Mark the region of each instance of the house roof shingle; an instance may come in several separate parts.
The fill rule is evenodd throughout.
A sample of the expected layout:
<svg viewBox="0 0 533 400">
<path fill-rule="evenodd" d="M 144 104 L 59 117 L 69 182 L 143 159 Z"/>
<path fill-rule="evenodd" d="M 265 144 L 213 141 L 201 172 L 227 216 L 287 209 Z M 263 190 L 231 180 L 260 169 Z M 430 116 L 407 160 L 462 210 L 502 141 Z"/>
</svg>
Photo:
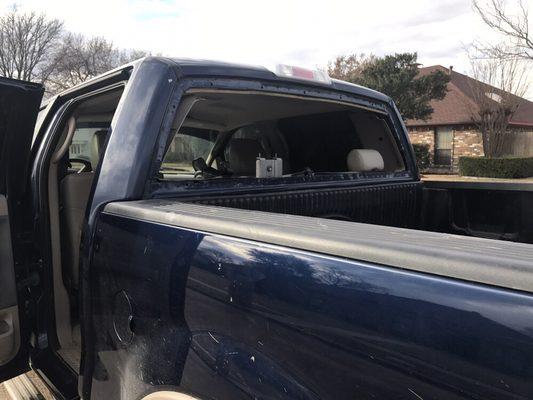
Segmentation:
<svg viewBox="0 0 533 400">
<path fill-rule="evenodd" d="M 430 104 L 434 110 L 430 117 L 426 120 L 418 120 L 410 119 L 406 121 L 406 126 L 410 127 L 444 125 L 464 125 L 472 123 L 472 116 L 478 108 L 473 92 L 473 88 L 480 84 L 485 85 L 474 79 L 465 75 L 439 65 L 422 68 L 420 68 L 420 75 L 423 76 L 439 70 L 446 73 L 450 74 L 450 81 L 447 86 L 448 92 L 443 100 L 432 100 Z M 521 98 L 519 107 L 511 119 L 510 124 L 516 126 L 533 126 L 533 102 Z M 487 92 L 501 92 L 500 90 L 487 84 Z"/>
</svg>

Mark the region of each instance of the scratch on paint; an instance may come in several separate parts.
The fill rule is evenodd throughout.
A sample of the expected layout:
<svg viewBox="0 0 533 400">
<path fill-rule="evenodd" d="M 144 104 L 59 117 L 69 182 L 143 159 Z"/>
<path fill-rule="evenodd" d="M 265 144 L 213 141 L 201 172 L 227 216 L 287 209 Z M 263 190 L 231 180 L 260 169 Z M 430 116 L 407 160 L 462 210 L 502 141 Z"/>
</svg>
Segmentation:
<svg viewBox="0 0 533 400">
<path fill-rule="evenodd" d="M 418 399 L 423 400 L 424 400 L 423 397 L 422 397 L 412 390 L 413 389 L 408 388 L 409 393 L 410 392 L 418 398 Z"/>
<path fill-rule="evenodd" d="M 210 333 L 212 332 L 208 332 L 209 335 L 218 345 L 219 341 Z"/>
</svg>

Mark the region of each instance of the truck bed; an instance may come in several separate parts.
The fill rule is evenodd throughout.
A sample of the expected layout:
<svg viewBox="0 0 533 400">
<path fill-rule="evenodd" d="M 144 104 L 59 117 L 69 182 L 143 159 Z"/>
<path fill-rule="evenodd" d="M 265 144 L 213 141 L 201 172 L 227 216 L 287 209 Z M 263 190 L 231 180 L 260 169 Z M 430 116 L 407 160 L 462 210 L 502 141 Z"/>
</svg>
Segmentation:
<svg viewBox="0 0 533 400">
<path fill-rule="evenodd" d="M 533 189 L 531 185 L 504 183 L 435 181 L 427 182 L 409 180 L 405 182 L 363 182 L 340 186 L 318 187 L 311 188 L 288 186 L 282 189 L 270 190 L 265 187 L 253 188 L 248 192 L 225 189 L 218 192 L 201 194 L 175 192 L 160 198 L 173 198 L 192 203 L 225 207 L 322 218 L 430 231 L 533 244 L 533 208 L 529 206 L 533 201 Z"/>
</svg>

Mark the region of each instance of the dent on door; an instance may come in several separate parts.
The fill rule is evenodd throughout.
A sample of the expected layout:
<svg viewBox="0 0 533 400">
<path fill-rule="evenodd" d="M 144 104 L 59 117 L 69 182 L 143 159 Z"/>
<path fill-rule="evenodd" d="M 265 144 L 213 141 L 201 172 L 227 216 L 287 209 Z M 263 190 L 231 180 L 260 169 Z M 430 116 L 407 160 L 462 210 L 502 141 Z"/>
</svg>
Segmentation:
<svg viewBox="0 0 533 400">
<path fill-rule="evenodd" d="M 7 203 L 6 199 L 4 195 L 0 195 L 0 280 L 2 288 L 0 292 L 0 365 L 4 365 L 16 356 L 20 345 L 19 318 L 16 292 L 15 275 L 12 251 L 10 227 Z"/>
</svg>

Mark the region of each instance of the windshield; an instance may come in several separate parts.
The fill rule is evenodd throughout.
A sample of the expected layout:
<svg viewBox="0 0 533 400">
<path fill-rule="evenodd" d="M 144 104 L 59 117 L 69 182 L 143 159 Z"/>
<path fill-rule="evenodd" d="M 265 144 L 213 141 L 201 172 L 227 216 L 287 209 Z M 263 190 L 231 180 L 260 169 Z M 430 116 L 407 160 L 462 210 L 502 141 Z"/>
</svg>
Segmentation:
<svg viewBox="0 0 533 400">
<path fill-rule="evenodd" d="M 174 137 L 168 148 L 161 167 L 161 172 L 169 174 L 187 174 L 194 173 L 193 160 L 200 158 L 207 159 L 210 152 L 215 142 L 219 132 L 212 130 L 198 128 L 182 127 Z"/>
</svg>

